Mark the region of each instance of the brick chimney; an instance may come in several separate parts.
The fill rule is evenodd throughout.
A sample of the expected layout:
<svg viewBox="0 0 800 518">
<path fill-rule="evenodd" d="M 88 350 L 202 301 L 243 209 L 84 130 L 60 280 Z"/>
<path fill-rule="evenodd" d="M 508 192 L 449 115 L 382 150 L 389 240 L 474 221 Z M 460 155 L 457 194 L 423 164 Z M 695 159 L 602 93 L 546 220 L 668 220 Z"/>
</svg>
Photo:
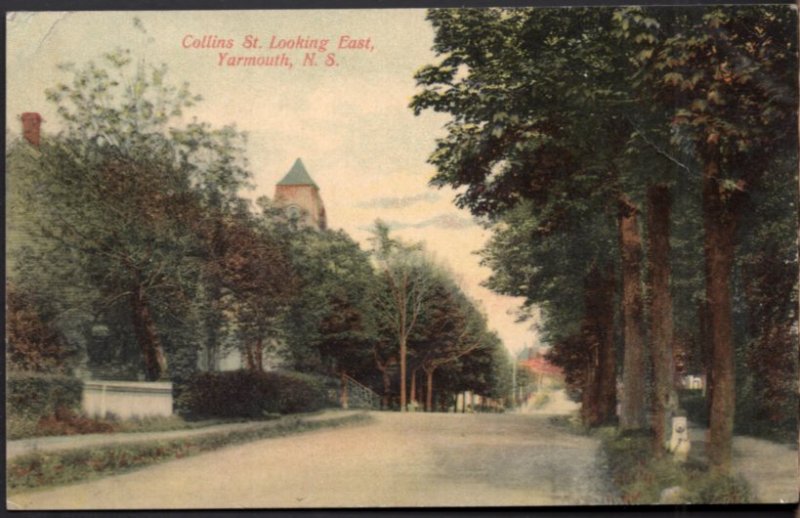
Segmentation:
<svg viewBox="0 0 800 518">
<path fill-rule="evenodd" d="M 40 141 L 40 127 L 42 119 L 39 113 L 31 112 L 25 112 L 21 116 L 23 127 L 23 135 L 26 140 L 35 147 L 39 147 Z"/>
</svg>

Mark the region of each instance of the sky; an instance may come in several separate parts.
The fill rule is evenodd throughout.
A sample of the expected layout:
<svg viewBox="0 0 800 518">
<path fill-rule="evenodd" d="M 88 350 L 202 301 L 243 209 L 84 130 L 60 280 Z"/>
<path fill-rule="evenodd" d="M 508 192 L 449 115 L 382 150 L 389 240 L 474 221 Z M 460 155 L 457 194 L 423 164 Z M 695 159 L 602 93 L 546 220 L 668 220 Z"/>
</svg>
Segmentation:
<svg viewBox="0 0 800 518">
<path fill-rule="evenodd" d="M 480 285 L 490 274 L 476 255 L 491 233 L 474 222 L 467 211 L 454 207 L 454 190 L 429 187 L 428 182 L 436 170 L 426 162 L 448 118 L 442 114 L 427 113 L 417 116 L 407 107 L 415 91 L 414 71 L 436 60 L 432 48 L 434 33 L 422 9 L 364 10 L 84 12 L 7 13 L 7 132 L 19 133 L 21 112 L 36 111 L 43 115 L 42 131 L 54 133 L 59 129 L 58 115 L 43 93 L 46 88 L 70 78 L 56 66 L 67 61 L 80 65 L 118 47 L 130 49 L 133 57 L 154 65 L 167 64 L 167 80 L 177 84 L 188 82 L 193 93 L 201 94 L 204 100 L 186 115 L 219 126 L 233 124 L 248 135 L 247 155 L 254 188 L 241 194 L 253 200 L 262 195 L 273 196 L 275 184 L 288 172 L 296 158 L 301 158 L 324 200 L 330 229 L 343 229 L 367 249 L 370 225 L 379 217 L 390 225 L 396 238 L 423 242 L 436 259 L 453 271 L 465 291 L 479 303 L 510 352 L 537 343 L 537 335 L 530 322 L 517 324 L 514 311 L 523 300 L 495 294 Z M 239 58 L 260 57 L 273 66 L 241 66 Z M 306 55 L 314 53 L 314 65 L 303 65 Z M 133 22 L 137 16 L 142 22 L 138 29 Z"/>
</svg>

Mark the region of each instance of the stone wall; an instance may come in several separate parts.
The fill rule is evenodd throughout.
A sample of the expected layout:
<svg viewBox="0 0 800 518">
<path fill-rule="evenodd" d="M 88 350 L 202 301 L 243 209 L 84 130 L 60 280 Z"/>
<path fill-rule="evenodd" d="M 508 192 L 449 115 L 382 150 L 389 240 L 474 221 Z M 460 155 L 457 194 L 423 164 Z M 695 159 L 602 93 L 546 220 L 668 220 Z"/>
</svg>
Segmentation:
<svg viewBox="0 0 800 518">
<path fill-rule="evenodd" d="M 84 411 L 91 417 L 104 417 L 109 413 L 123 419 L 127 419 L 135 417 L 170 416 L 173 412 L 172 382 L 139 382 L 117 381 L 85 381 L 84 385 L 82 405 Z"/>
</svg>

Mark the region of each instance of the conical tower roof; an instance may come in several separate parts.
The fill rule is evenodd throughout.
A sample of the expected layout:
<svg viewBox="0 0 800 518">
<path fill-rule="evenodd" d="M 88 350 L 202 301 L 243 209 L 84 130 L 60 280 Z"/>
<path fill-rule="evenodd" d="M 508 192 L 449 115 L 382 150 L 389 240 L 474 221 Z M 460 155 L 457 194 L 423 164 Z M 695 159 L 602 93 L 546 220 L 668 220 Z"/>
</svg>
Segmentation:
<svg viewBox="0 0 800 518">
<path fill-rule="evenodd" d="M 285 176 L 277 185 L 309 185 L 318 188 L 318 187 L 307 172 L 300 158 L 298 158 L 290 170 Z"/>
</svg>

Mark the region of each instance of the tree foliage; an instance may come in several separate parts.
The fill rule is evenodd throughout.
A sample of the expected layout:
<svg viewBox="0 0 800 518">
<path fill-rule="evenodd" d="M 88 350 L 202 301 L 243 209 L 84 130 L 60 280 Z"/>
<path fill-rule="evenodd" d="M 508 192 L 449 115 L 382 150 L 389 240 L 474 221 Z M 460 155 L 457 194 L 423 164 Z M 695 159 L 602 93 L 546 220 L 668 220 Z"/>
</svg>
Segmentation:
<svg viewBox="0 0 800 518">
<path fill-rule="evenodd" d="M 662 451 L 667 412 L 674 410 L 674 336 L 685 356 L 678 363 L 686 369 L 686 350 L 693 349 L 691 364 L 708 370 L 711 380 L 711 463 L 720 472 L 729 469 L 736 385 L 733 361 L 751 357 L 748 387 L 762 387 L 788 372 L 768 362 L 754 362 L 752 351 L 769 346 L 780 349 L 779 357 L 796 358 L 794 339 L 763 311 L 797 322 L 788 312 L 796 282 L 796 259 L 778 249 L 795 242 L 794 189 L 782 200 L 769 186 L 771 179 L 796 184 L 797 95 L 796 14 L 785 6 L 730 6 L 709 8 L 501 9 L 429 10 L 428 19 L 434 27 L 436 62 L 420 68 L 415 77 L 421 89 L 410 105 L 417 114 L 430 109 L 451 116 L 429 160 L 438 168 L 430 183 L 457 188 L 456 204 L 484 218 L 494 234 L 482 255 L 494 272 L 487 285 L 500 293 L 525 297 L 523 311 L 542 309 L 544 338 L 552 345 L 551 357 L 565 367 L 569 384 L 582 390 L 584 407 L 609 400 L 586 392 L 613 381 L 613 353 L 607 354 L 608 340 L 623 339 L 623 425 L 636 427 L 644 407 L 629 398 L 643 396 L 648 383 L 642 347 L 651 344 L 656 393 L 653 402 L 656 455 Z M 766 259 L 751 248 L 754 244 L 783 258 L 771 283 L 782 288 L 767 302 L 757 287 L 764 279 Z M 772 207 L 780 223 L 768 229 L 751 216 Z M 737 312 L 751 322 L 749 330 L 733 318 Z M 615 292 L 620 294 L 619 318 L 607 308 L 616 306 Z M 598 347 L 605 342 L 606 353 L 598 355 Z"/>
</svg>

